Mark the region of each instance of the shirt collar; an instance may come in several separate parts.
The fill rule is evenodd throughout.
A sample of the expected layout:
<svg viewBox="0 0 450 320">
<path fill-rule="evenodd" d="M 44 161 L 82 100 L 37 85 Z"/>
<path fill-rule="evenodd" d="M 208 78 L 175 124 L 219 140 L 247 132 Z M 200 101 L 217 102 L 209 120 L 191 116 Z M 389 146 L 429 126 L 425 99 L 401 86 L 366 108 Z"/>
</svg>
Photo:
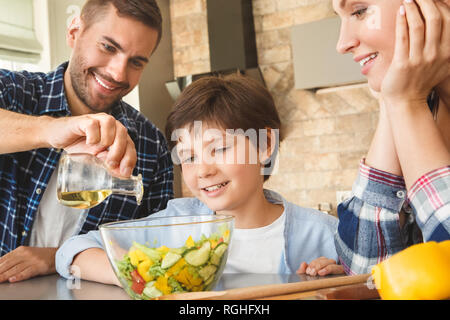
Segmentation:
<svg viewBox="0 0 450 320">
<path fill-rule="evenodd" d="M 65 94 L 64 85 L 64 74 L 69 62 L 65 62 L 56 68 L 57 69 L 45 75 L 44 79 L 45 79 L 43 91 L 39 101 L 39 115 L 50 113 L 57 113 L 62 116 L 71 115 L 70 111 Z"/>
</svg>

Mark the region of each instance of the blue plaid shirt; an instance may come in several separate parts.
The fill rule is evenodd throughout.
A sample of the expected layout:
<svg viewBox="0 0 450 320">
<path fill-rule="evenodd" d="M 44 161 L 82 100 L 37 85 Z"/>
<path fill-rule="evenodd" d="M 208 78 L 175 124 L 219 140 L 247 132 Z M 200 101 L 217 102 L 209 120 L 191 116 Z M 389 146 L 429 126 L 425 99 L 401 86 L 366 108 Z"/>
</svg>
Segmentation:
<svg viewBox="0 0 450 320">
<path fill-rule="evenodd" d="M 403 177 L 388 173 L 366 165 L 364 158 L 360 164 L 359 173 L 352 190 L 353 195 L 338 206 L 338 212 L 339 222 L 338 231 L 335 235 L 335 244 L 339 259 L 347 274 L 353 274 L 370 273 L 373 266 L 412 245 L 426 241 L 434 241 L 438 242 L 450 239 L 450 166 L 436 169 L 424 175 L 416 181 L 408 192 L 406 189 Z M 399 214 L 402 210 L 407 216 L 402 228 L 399 223 Z"/>
<path fill-rule="evenodd" d="M 111 111 L 111 115 L 124 125 L 135 144 L 137 155 L 137 163 L 133 175 L 142 174 L 144 189 L 144 195 L 141 205 L 137 206 L 135 198 L 130 196 L 112 195 L 99 205 L 89 210 L 81 230 L 80 234 L 97 229 L 100 224 L 113 221 L 140 218 L 166 208 L 168 202 L 173 196 L 173 166 L 164 135 L 146 117 L 121 100 Z M 19 246 L 28 244 L 35 215 L 49 180 L 60 158 L 61 150 L 53 149 L 34 149 L 34 150 L 0 155 L 0 257 Z M 66 62 L 58 67 L 54 72 L 45 73 L 14 72 L 0 69 L 0 108 L 28 115 L 62 117 L 71 115 L 65 96 L 63 79 L 68 63 Z"/>
</svg>

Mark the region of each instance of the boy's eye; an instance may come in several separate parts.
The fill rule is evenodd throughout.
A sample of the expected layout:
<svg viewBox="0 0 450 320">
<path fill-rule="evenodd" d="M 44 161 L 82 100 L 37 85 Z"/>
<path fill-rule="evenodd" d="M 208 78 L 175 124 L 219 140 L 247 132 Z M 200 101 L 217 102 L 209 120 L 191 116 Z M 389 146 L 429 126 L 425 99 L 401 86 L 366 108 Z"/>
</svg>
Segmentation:
<svg viewBox="0 0 450 320">
<path fill-rule="evenodd" d="M 358 9 L 354 11 L 351 15 L 352 16 L 357 16 L 355 17 L 360 18 L 365 12 L 366 14 L 367 8 L 360 8 L 362 9 Z"/>
<path fill-rule="evenodd" d="M 227 150 L 229 148 L 227 147 L 223 147 L 215 149 L 215 152 L 223 152 Z"/>
<path fill-rule="evenodd" d="M 181 162 L 184 164 L 188 164 L 196 162 L 195 161 L 195 156 L 190 156 L 182 158 Z"/>
</svg>

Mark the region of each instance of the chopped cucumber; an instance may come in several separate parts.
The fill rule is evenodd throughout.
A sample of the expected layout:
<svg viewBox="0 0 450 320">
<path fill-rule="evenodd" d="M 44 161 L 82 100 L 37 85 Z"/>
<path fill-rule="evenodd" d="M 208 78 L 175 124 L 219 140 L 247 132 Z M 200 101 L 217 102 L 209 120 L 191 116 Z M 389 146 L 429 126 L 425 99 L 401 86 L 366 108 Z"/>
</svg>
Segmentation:
<svg viewBox="0 0 450 320">
<path fill-rule="evenodd" d="M 152 299 L 163 295 L 161 291 L 160 291 L 155 287 L 154 286 L 154 281 L 151 286 L 148 286 L 148 285 L 144 288 L 143 293 L 144 294 L 150 298 L 152 298 Z"/>
<path fill-rule="evenodd" d="M 218 266 L 220 265 L 221 258 L 225 252 L 227 250 L 228 246 L 226 243 L 222 242 L 223 243 L 218 244 L 213 253 L 211 257 L 210 262 L 215 265 Z"/>
<path fill-rule="evenodd" d="M 146 247 L 146 246 L 133 241 L 133 247 L 140 250 L 146 254 L 150 259 L 154 261 L 158 261 L 161 260 L 161 256 L 159 252 L 155 249 Z"/>
<path fill-rule="evenodd" d="M 181 257 L 181 255 L 172 252 L 168 252 L 165 256 L 161 263 L 161 268 L 165 269 L 170 267 L 176 263 Z"/>
<path fill-rule="evenodd" d="M 211 275 L 204 283 L 205 288 L 206 287 L 210 285 L 213 281 L 215 277 L 215 275 Z"/>
<path fill-rule="evenodd" d="M 199 275 L 201 276 L 204 281 L 206 280 L 215 274 L 217 270 L 217 267 L 213 265 L 208 265 L 202 268 L 198 271 Z"/>
<path fill-rule="evenodd" d="M 187 263 L 193 266 L 200 266 L 204 264 L 208 261 L 210 252 L 211 250 L 211 246 L 209 241 L 205 241 L 201 247 L 199 248 L 201 249 L 195 249 L 188 252 L 186 254 L 184 257 Z"/>
<path fill-rule="evenodd" d="M 170 252 L 181 255 L 183 255 L 183 254 L 186 250 L 186 248 L 184 247 L 180 247 L 182 248 L 170 248 L 169 251 Z"/>
</svg>

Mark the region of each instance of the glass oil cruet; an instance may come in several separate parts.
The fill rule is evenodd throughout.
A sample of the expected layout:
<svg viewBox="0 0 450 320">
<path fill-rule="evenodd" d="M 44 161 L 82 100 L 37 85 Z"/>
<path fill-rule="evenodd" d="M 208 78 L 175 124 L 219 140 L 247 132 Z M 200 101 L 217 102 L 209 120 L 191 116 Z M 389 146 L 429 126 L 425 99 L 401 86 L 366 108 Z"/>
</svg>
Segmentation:
<svg viewBox="0 0 450 320">
<path fill-rule="evenodd" d="M 85 209 L 93 207 L 99 204 L 112 194 L 132 195 L 136 197 L 137 204 L 140 205 L 143 195 L 143 186 L 141 174 L 127 178 L 120 178 L 112 175 L 103 161 L 91 154 L 78 153 L 70 154 L 63 152 L 60 159 L 59 163 L 57 183 L 57 197 L 59 202 L 66 206 L 81 209 Z"/>
</svg>

